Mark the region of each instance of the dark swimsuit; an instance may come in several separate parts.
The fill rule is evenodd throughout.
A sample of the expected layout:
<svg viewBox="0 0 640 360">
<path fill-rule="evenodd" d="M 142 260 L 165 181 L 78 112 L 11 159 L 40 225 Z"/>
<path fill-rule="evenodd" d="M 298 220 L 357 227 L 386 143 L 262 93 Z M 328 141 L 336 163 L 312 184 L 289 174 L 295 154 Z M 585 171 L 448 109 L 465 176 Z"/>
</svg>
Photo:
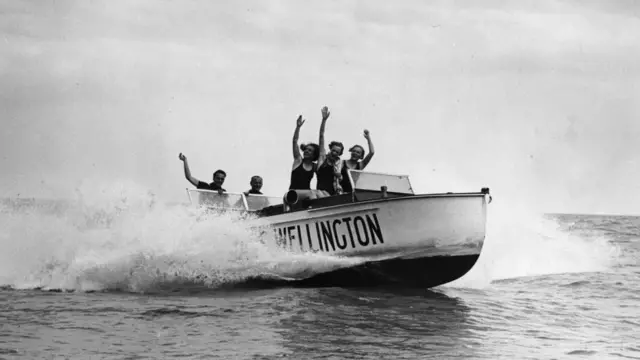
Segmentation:
<svg viewBox="0 0 640 360">
<path fill-rule="evenodd" d="M 310 190 L 310 183 L 316 171 L 316 164 L 314 163 L 310 171 L 305 170 L 302 162 L 299 166 L 294 169 L 291 173 L 291 177 L 289 189 Z"/>
<path fill-rule="evenodd" d="M 341 175 L 342 173 L 342 180 L 340 184 L 342 188 L 344 193 L 354 192 L 353 191 L 353 189 L 348 177 L 348 170 L 350 170 L 350 168 L 348 168 L 346 160 L 343 160 Z M 353 170 L 360 170 L 360 163 L 357 163 Z"/>
<path fill-rule="evenodd" d="M 335 195 L 336 191 L 334 187 L 334 167 L 324 162 L 318 169 L 316 173 L 317 177 L 317 181 L 316 190 L 323 190 L 327 192 L 331 195 Z"/>
</svg>

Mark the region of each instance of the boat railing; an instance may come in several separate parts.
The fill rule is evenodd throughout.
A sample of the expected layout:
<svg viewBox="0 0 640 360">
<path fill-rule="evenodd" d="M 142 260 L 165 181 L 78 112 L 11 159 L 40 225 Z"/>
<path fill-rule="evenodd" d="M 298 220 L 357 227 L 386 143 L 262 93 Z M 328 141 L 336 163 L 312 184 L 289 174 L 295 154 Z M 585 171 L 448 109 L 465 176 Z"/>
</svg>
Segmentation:
<svg viewBox="0 0 640 360">
<path fill-rule="evenodd" d="M 244 211 L 254 212 L 270 206 L 282 204 L 282 198 L 257 194 L 252 194 L 225 192 L 221 194 L 216 191 L 197 189 L 186 189 L 189 200 L 192 205 L 204 206 L 210 208 L 214 208 L 227 210 Z"/>
</svg>

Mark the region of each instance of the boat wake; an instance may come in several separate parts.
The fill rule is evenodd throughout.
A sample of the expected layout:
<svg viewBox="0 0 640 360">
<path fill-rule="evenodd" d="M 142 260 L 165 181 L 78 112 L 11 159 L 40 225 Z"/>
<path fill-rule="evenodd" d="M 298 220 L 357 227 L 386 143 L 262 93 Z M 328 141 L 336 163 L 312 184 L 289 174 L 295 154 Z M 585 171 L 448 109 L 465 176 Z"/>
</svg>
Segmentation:
<svg viewBox="0 0 640 360">
<path fill-rule="evenodd" d="M 187 206 L 162 204 L 150 194 L 132 188 L 116 187 L 99 193 L 105 196 L 89 198 L 81 195 L 72 201 L 28 201 L 16 199 L 4 200 L 0 213 L 0 286 L 16 289 L 33 289 L 71 291 L 171 292 L 186 289 L 212 289 L 237 286 L 242 287 L 296 281 L 310 276 L 359 263 L 363 259 L 345 259 L 319 254 L 293 254 L 277 248 L 270 248 L 233 216 L 208 214 Z"/>
<path fill-rule="evenodd" d="M 224 288 L 266 287 L 300 283 L 319 274 L 356 266 L 365 262 L 366 258 L 342 258 L 319 254 L 294 254 L 269 246 L 232 216 L 207 214 L 183 205 L 165 205 L 145 190 L 129 185 L 115 185 L 106 189 L 81 193 L 72 201 L 28 201 L 20 199 L 7 199 L 0 204 L 0 288 L 72 291 L 118 291 L 142 293 L 194 291 L 209 291 Z M 490 208 L 486 245 L 476 266 L 464 277 L 446 286 L 475 288 L 489 286 L 493 280 L 567 272 L 600 271 L 609 267 L 615 249 L 603 238 L 589 239 L 558 228 L 558 222 L 540 217 L 514 217 L 512 211 L 500 213 L 498 208 Z"/>
</svg>

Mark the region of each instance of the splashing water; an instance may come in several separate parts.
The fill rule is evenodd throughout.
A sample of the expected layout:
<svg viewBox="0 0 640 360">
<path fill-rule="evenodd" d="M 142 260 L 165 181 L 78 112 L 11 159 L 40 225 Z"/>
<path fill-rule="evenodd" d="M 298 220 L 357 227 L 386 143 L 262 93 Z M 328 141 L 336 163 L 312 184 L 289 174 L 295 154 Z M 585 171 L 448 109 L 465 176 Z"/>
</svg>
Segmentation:
<svg viewBox="0 0 640 360">
<path fill-rule="evenodd" d="M 180 288 L 189 285 L 200 285 L 210 288 L 241 282 L 254 277 L 271 277 L 284 280 L 304 278 L 314 274 L 361 263 L 364 259 L 348 259 L 319 254 L 294 254 L 267 245 L 233 216 L 207 214 L 195 208 L 179 205 L 174 206 L 164 205 L 146 190 L 122 181 L 96 191 L 80 188 L 74 201 L 27 201 L 15 199 L 0 204 L 0 285 L 22 289 L 35 288 L 92 291 L 108 290 L 142 292 Z M 558 273 L 604 271 L 610 267 L 616 251 L 603 235 L 589 237 L 560 229 L 558 223 L 542 216 L 516 212 L 491 204 L 484 248 L 478 263 L 467 275 L 445 287 L 486 287 L 494 280 Z"/>
<path fill-rule="evenodd" d="M 195 284 L 213 287 L 261 276 L 292 279 L 349 265 L 357 261 L 314 254 L 296 255 L 265 245 L 258 236 L 242 225 L 236 216 L 228 214 L 208 214 L 192 207 L 163 205 L 151 194 L 127 183 L 112 186 L 99 192 L 79 191 L 77 200 L 65 202 L 27 202 L 15 199 L 5 203 L 0 211 L 0 286 L 9 286 L 20 289 L 36 288 L 84 291 L 110 290 L 144 292 Z"/>
<path fill-rule="evenodd" d="M 524 277 L 541 276 L 555 274 L 609 271 L 619 255 L 619 249 L 611 243 L 609 238 L 599 233 L 586 234 L 567 228 L 553 217 L 519 210 L 504 205 L 492 204 L 489 208 L 486 239 L 480 258 L 472 270 L 462 278 L 444 286 L 448 287 L 485 288 L 494 281 Z"/>
</svg>

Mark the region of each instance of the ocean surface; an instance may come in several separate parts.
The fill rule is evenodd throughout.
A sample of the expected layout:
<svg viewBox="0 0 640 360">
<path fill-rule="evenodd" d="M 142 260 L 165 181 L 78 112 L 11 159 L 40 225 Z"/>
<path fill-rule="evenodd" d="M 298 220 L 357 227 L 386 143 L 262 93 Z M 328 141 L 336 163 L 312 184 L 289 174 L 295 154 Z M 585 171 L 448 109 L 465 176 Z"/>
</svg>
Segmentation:
<svg viewBox="0 0 640 360">
<path fill-rule="evenodd" d="M 482 256 L 474 269 L 456 282 L 433 289 L 247 288 L 242 282 L 257 276 L 289 278 L 347 265 L 348 261 L 319 255 L 293 255 L 267 247 L 230 217 L 209 218 L 188 207 L 164 205 L 152 196 L 138 197 L 117 193 L 65 202 L 58 201 L 6 199 L 0 203 L 0 359 L 370 359 L 640 359 L 640 218 L 627 216 L 520 214 L 496 201 L 489 206 L 488 232 Z"/>
</svg>

